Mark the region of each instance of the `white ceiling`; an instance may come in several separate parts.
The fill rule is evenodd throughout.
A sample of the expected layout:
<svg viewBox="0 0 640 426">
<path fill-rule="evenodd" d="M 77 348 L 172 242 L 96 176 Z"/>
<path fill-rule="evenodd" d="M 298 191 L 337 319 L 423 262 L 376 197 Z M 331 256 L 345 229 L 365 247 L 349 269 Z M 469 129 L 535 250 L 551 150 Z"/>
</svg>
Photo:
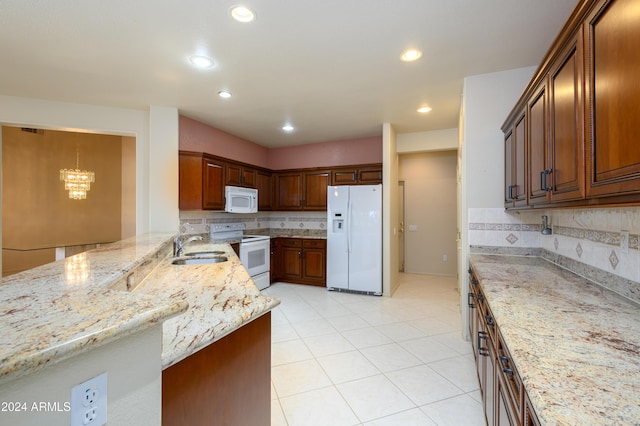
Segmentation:
<svg viewBox="0 0 640 426">
<path fill-rule="evenodd" d="M 0 94 L 147 110 L 149 105 L 178 107 L 180 113 L 261 145 L 272 147 L 381 135 L 381 123 L 390 122 L 398 132 L 417 132 L 457 127 L 464 77 L 539 64 L 577 0 L 247 0 L 244 4 L 257 11 L 257 20 L 249 25 L 233 21 L 227 11 L 238 1 L 222 0 L 0 0 Z M 192 68 L 188 56 L 198 53 L 209 55 L 216 61 L 216 67 L 205 71 Z M 419 61 L 405 64 L 398 59 L 407 47 L 416 47 L 425 53 Z M 291 122 L 297 129 L 288 135 L 280 129 L 285 122 Z M 230 90 L 234 96 L 225 100 L 216 95 L 220 89 Z M 434 109 L 426 115 L 415 110 L 424 103 Z"/>
</svg>

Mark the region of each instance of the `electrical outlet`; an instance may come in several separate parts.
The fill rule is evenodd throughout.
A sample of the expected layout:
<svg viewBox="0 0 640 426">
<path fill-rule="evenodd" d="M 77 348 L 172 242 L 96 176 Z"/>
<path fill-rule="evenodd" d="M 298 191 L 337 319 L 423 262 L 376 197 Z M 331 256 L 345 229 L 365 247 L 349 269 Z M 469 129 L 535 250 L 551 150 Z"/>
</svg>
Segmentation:
<svg viewBox="0 0 640 426">
<path fill-rule="evenodd" d="M 620 243 L 620 248 L 622 253 L 628 253 L 629 249 L 629 231 L 622 230 L 620 233 L 621 238 Z"/>
<path fill-rule="evenodd" d="M 91 422 L 95 422 L 98 416 L 98 409 L 94 406 L 93 406 L 87 410 L 84 415 L 83 420 L 83 425 L 89 425 L 94 424 Z"/>
<path fill-rule="evenodd" d="M 82 426 L 86 425 L 95 426 L 102 426 L 106 424 L 107 414 L 107 372 L 102 374 L 73 387 L 71 391 L 71 426 Z"/>
<path fill-rule="evenodd" d="M 448 261 L 448 257 L 445 253 L 442 258 L 443 262 L 447 262 Z"/>
</svg>

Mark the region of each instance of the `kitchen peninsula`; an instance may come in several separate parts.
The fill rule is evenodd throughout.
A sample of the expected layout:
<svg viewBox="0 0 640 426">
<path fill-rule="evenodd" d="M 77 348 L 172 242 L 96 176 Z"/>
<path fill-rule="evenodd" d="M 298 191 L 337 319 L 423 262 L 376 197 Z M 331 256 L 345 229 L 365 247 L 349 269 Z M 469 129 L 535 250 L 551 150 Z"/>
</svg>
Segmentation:
<svg viewBox="0 0 640 426">
<path fill-rule="evenodd" d="M 0 401 L 31 402 L 42 401 L 64 403 L 70 400 L 71 387 L 106 371 L 108 375 L 108 424 L 160 424 L 162 379 L 166 372 L 220 344 L 231 347 L 242 355 L 250 347 L 239 334 L 256 332 L 257 325 L 270 341 L 270 310 L 280 302 L 260 294 L 228 244 L 207 245 L 207 249 L 223 251 L 228 260 L 222 263 L 201 265 L 173 265 L 171 255 L 173 234 L 149 234 L 106 245 L 81 255 L 86 273 L 82 275 L 70 274 L 69 269 L 75 257 L 55 262 L 3 279 L 0 292 L 3 307 L 0 316 Z M 70 413 L 64 409 L 57 412 L 0 412 L 0 424 L 69 424 Z M 265 354 L 268 378 L 262 387 L 251 381 L 250 386 L 266 388 L 267 410 L 270 402 L 270 344 Z M 225 388 L 225 398 L 238 397 Z"/>
</svg>

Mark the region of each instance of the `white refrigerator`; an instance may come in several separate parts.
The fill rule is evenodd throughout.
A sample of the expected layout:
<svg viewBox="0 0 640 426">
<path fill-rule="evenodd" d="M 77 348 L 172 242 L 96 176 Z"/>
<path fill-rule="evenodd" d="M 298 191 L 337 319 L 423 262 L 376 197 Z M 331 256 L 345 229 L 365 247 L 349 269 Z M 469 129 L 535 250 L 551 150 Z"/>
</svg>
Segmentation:
<svg viewBox="0 0 640 426">
<path fill-rule="evenodd" d="M 329 186 L 327 193 L 328 200 L 327 213 L 327 286 L 328 290 L 346 291 L 376 295 L 382 295 L 382 185 L 359 185 L 357 186 Z"/>
</svg>

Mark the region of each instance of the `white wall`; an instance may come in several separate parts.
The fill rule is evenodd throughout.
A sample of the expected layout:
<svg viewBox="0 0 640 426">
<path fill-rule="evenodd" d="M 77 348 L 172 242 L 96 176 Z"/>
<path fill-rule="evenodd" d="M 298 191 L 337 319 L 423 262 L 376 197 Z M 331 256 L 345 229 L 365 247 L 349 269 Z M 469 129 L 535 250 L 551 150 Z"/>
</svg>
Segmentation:
<svg viewBox="0 0 640 426">
<path fill-rule="evenodd" d="M 0 96 L 0 124 L 57 130 L 82 131 L 125 136 L 132 136 L 136 138 L 136 233 L 140 234 L 152 231 L 176 231 L 178 222 L 177 164 L 178 130 L 178 114 L 176 109 L 152 107 L 151 113 L 147 111 L 126 109 L 5 96 Z M 167 161 L 170 151 L 175 158 L 175 165 Z"/>
<path fill-rule="evenodd" d="M 501 128 L 509 113 L 521 95 L 537 67 L 528 67 L 506 71 L 467 77 L 464 81 L 460 128 L 461 139 L 460 191 L 462 195 L 460 202 L 460 229 L 462 241 L 461 245 L 459 283 L 463 324 L 468 324 L 468 315 L 465 308 L 468 289 L 468 276 L 466 272 L 468 253 L 468 208 L 503 208 L 504 170 L 504 137 Z M 463 335 L 468 339 L 468 331 L 466 325 L 463 329 Z"/>
<path fill-rule="evenodd" d="M 399 154 L 419 152 L 432 151 L 455 150 L 458 148 L 458 128 L 446 129 L 433 131 L 406 133 L 401 133 L 397 134 L 397 151 Z"/>
<path fill-rule="evenodd" d="M 178 157 L 179 145 L 179 114 L 177 108 L 151 106 L 150 111 L 150 131 L 149 160 L 152 167 L 149 168 L 149 208 L 151 213 L 149 217 L 149 226 L 150 230 L 176 232 L 179 227 L 179 213 L 178 204 L 179 192 L 178 179 L 179 173 L 178 169 L 179 161 Z"/>
<path fill-rule="evenodd" d="M 18 426 L 46 425 L 51 426 L 68 426 L 70 422 L 70 412 L 64 410 L 64 404 L 71 402 L 71 389 L 75 386 L 107 371 L 107 424 L 111 426 L 122 425 L 159 426 L 161 422 L 161 394 L 162 390 L 161 377 L 162 370 L 161 361 L 162 325 L 158 324 L 152 328 L 105 345 L 48 367 L 22 378 L 16 379 L 0 386 L 0 402 L 25 402 L 27 407 L 27 412 L 0 412 L 0 424 Z M 61 411 L 31 411 L 34 402 L 47 402 L 59 405 Z"/>
<path fill-rule="evenodd" d="M 395 131 L 390 123 L 383 123 L 383 176 L 383 294 L 390 297 L 399 285 L 399 244 L 398 231 L 400 218 L 399 217 L 398 172 L 398 159 L 396 137 Z"/>
</svg>

